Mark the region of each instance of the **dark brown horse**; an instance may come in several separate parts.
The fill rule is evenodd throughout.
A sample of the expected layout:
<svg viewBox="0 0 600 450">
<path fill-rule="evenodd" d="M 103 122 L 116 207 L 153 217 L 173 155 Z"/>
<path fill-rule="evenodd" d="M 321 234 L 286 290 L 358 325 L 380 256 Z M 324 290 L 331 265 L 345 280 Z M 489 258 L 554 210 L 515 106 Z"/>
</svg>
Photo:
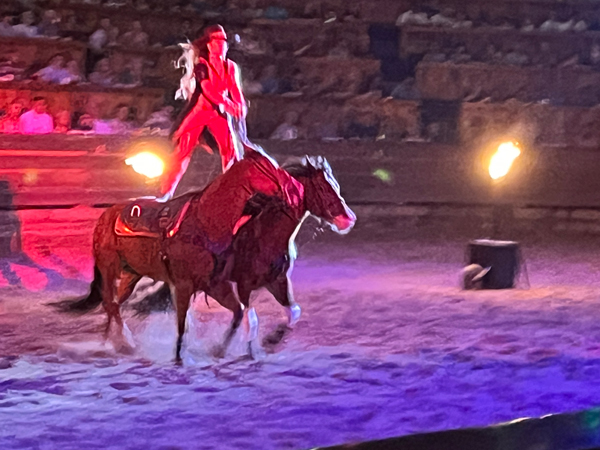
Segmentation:
<svg viewBox="0 0 600 450">
<path fill-rule="evenodd" d="M 299 207 L 291 207 L 279 198 L 256 195 L 246 206 L 253 218 L 240 228 L 233 241 L 232 245 L 226 254 L 227 267 L 221 275 L 236 283 L 240 301 L 248 311 L 249 334 L 248 339 L 250 343 L 256 337 L 258 329 L 258 319 L 254 310 L 249 304 L 251 292 L 265 287 L 286 310 L 288 317 L 288 326 L 277 331 L 287 330 L 299 320 L 301 309 L 294 299 L 292 285 L 290 278 L 296 256 L 295 238 L 305 218 L 310 214 L 329 225 L 338 234 L 346 234 L 354 225 L 356 218 L 339 194 L 339 187 L 332 174 L 329 164 L 323 158 L 311 159 L 306 158 L 302 164 L 288 165 L 285 170 L 301 182 L 305 190 L 305 203 Z"/>
<path fill-rule="evenodd" d="M 106 211 L 100 219 L 94 233 L 95 276 L 90 293 L 85 299 L 70 305 L 71 310 L 90 310 L 102 302 L 108 315 L 107 333 L 113 317 L 121 330 L 123 325 L 119 310 L 122 303 L 129 297 L 140 278 L 144 276 L 167 283 L 175 295 L 178 326 L 178 335 L 176 356 L 179 361 L 182 339 L 185 329 L 185 319 L 191 296 L 201 290 L 218 300 L 220 304 L 233 312 L 234 317 L 219 353 L 223 354 L 243 318 L 244 306 L 239 299 L 233 283 L 221 276 L 216 276 L 218 272 L 218 258 L 230 246 L 234 229 L 249 198 L 258 192 L 285 198 L 285 203 L 296 211 L 308 200 L 295 201 L 289 197 L 293 189 L 281 189 L 282 184 L 290 181 L 268 169 L 259 156 L 242 160 L 212 183 L 204 192 L 193 197 L 187 214 L 180 225 L 179 231 L 172 237 L 161 239 L 149 237 L 120 237 L 115 234 L 114 225 L 124 206 L 114 207 Z M 322 180 L 339 199 L 335 184 L 324 174 L 313 178 Z M 119 277 L 120 281 L 115 302 L 115 282 Z M 333 220 L 343 221 L 347 219 L 338 218 Z M 219 206 L 219 197 L 224 204 Z"/>
</svg>

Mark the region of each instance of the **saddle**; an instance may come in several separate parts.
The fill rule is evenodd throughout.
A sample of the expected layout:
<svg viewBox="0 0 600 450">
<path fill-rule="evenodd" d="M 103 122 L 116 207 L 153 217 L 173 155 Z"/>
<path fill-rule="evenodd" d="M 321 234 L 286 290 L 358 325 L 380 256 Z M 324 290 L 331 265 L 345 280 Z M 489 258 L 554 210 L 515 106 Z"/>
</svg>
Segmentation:
<svg viewBox="0 0 600 450">
<path fill-rule="evenodd" d="M 191 193 L 176 198 L 164 203 L 157 202 L 155 199 L 138 199 L 129 204 L 122 210 L 115 223 L 115 232 L 118 236 L 135 237 L 168 238 L 174 236 L 177 232 L 195 194 Z"/>
</svg>

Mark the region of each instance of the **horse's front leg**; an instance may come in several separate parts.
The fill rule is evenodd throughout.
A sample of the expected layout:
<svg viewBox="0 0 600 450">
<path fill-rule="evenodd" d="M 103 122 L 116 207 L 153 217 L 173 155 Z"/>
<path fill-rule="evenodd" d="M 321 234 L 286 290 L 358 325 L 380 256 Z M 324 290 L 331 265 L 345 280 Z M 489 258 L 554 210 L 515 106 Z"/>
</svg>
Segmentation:
<svg viewBox="0 0 600 450">
<path fill-rule="evenodd" d="M 283 324 L 270 334 L 264 338 L 263 345 L 268 346 L 273 346 L 281 342 L 285 336 L 299 320 L 301 315 L 301 309 L 294 299 L 291 280 L 290 281 L 288 273 L 284 273 L 271 283 L 267 284 L 265 287 L 286 310 L 288 321 L 287 325 Z"/>
<path fill-rule="evenodd" d="M 210 286 L 210 290 L 207 290 L 207 294 L 219 302 L 224 307 L 232 311 L 233 315 L 232 321 L 226 333 L 223 341 L 221 345 L 216 347 L 213 355 L 219 358 L 223 358 L 232 339 L 240 325 L 244 316 L 244 306 L 240 301 L 235 287 L 233 283 L 228 281 L 220 281 Z"/>
</svg>

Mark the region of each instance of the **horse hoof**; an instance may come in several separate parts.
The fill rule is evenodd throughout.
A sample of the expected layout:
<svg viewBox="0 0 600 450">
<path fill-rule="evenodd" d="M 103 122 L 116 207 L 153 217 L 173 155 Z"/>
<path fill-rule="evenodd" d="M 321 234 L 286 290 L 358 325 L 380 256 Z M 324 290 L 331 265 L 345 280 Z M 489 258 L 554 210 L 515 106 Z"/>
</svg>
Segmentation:
<svg viewBox="0 0 600 450">
<path fill-rule="evenodd" d="M 221 359 L 225 357 L 225 349 L 222 347 L 224 346 L 217 346 L 212 349 L 212 356 L 218 359 Z"/>
<path fill-rule="evenodd" d="M 288 316 L 288 323 L 289 327 L 291 327 L 295 325 L 299 320 L 301 315 L 301 310 L 300 306 L 296 303 L 295 303 L 287 310 Z"/>
<path fill-rule="evenodd" d="M 282 341 L 286 334 L 290 332 L 291 328 L 284 324 L 280 324 L 273 332 L 266 336 L 263 340 L 263 346 L 268 347 L 272 347 L 278 344 Z"/>
</svg>

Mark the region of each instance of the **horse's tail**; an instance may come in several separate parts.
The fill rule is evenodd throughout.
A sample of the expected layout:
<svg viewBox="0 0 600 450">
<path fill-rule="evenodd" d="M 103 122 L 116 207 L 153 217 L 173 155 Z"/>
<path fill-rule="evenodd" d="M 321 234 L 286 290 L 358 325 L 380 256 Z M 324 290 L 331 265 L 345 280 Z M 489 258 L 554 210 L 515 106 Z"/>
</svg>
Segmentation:
<svg viewBox="0 0 600 450">
<path fill-rule="evenodd" d="M 77 299 L 70 299 L 51 304 L 63 312 L 84 314 L 91 311 L 98 307 L 102 302 L 102 275 L 97 266 L 94 266 L 94 278 L 90 285 L 90 290 L 87 296 Z"/>
<path fill-rule="evenodd" d="M 149 287 L 146 291 L 141 293 L 141 300 L 133 304 L 133 308 L 136 312 L 136 316 L 147 316 L 153 312 L 164 312 L 173 310 L 173 305 L 171 293 L 169 285 L 166 283 L 156 283 Z"/>
</svg>

